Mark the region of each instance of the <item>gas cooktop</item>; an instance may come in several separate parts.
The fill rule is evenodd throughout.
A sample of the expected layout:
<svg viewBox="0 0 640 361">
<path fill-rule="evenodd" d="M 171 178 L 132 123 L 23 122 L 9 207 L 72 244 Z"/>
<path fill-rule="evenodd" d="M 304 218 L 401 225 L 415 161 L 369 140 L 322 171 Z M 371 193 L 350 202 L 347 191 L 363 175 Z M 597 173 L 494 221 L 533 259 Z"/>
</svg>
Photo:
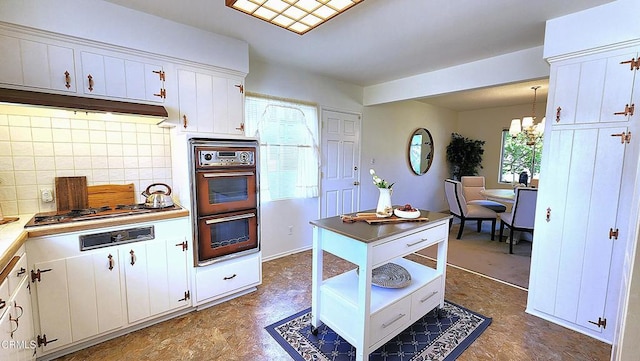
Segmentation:
<svg viewBox="0 0 640 361">
<path fill-rule="evenodd" d="M 133 215 L 182 209 L 178 205 L 162 208 L 150 208 L 143 204 L 122 205 L 118 205 L 114 208 L 107 206 L 96 208 L 90 208 L 64 211 L 60 211 L 37 213 L 25 226 L 25 228 L 37 226 L 61 224 L 65 223 L 76 222 L 106 218 L 121 217 Z"/>
</svg>

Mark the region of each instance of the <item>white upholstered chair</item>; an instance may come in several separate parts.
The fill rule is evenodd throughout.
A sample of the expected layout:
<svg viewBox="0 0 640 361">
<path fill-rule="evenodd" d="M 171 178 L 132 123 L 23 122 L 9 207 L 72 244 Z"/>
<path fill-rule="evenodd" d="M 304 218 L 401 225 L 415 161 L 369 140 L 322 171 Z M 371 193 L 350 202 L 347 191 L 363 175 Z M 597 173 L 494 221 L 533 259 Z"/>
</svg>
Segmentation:
<svg viewBox="0 0 640 361">
<path fill-rule="evenodd" d="M 504 227 L 505 225 L 510 228 L 510 232 L 509 236 L 510 242 L 509 253 L 513 253 L 513 239 L 514 231 L 524 231 L 533 233 L 534 229 L 534 223 L 538 188 L 521 187 L 516 188 L 515 199 L 511 212 L 501 213 L 500 218 L 501 219 L 500 224 L 499 239 L 502 240 Z"/>
<path fill-rule="evenodd" d="M 450 209 L 450 213 L 461 220 L 460 228 L 457 235 L 457 239 L 460 239 L 463 232 L 465 221 L 469 220 L 473 220 L 477 221 L 477 231 L 480 233 L 482 221 L 488 220 L 492 222 L 491 236 L 491 240 L 494 240 L 497 213 L 491 209 L 478 205 L 472 204 L 468 204 L 463 193 L 461 182 L 449 179 L 445 179 L 445 193 Z"/>
<path fill-rule="evenodd" d="M 468 204 L 472 204 L 482 206 L 493 210 L 499 213 L 506 211 L 506 206 L 498 202 L 487 200 L 485 196 L 481 192 L 485 190 L 485 177 L 481 176 L 462 176 L 461 181 L 464 195 Z"/>
</svg>

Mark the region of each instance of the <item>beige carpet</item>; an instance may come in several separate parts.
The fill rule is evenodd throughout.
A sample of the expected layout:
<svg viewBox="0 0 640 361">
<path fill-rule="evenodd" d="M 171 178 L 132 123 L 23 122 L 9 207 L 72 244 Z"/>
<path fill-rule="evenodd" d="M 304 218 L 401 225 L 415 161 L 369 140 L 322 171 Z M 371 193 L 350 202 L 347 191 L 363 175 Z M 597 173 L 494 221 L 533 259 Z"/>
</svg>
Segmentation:
<svg viewBox="0 0 640 361">
<path fill-rule="evenodd" d="M 532 242 L 530 234 L 520 234 L 522 240 L 513 246 L 514 254 L 509 254 L 509 244 L 505 242 L 498 242 L 497 234 L 494 241 L 490 241 L 490 222 L 484 222 L 481 233 L 476 233 L 476 222 L 466 224 L 461 240 L 455 239 L 460 225 L 456 221 L 450 231 L 447 260 L 449 264 L 478 273 L 527 289 L 528 289 Z M 417 253 L 436 259 L 436 247 L 431 247 L 422 250 Z M 499 221 L 496 226 L 496 233 L 499 233 Z M 508 228 L 505 227 L 505 235 L 508 235 Z"/>
</svg>

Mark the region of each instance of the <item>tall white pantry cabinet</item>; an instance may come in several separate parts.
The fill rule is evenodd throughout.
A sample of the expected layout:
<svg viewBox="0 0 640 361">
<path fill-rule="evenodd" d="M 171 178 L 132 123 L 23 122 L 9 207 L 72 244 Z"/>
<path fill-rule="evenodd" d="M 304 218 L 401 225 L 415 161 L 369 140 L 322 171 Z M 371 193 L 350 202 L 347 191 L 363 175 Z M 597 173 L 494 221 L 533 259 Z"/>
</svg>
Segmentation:
<svg viewBox="0 0 640 361">
<path fill-rule="evenodd" d="M 630 261 L 626 255 L 628 243 L 634 242 L 629 236 L 629 224 L 636 224 L 630 217 L 638 159 L 640 136 L 638 129 L 640 106 L 639 45 L 560 59 L 549 59 L 551 66 L 543 156 L 532 255 L 532 270 L 527 308 L 528 312 L 609 343 L 613 342 L 621 297 L 620 290 L 624 289 Z"/>
</svg>

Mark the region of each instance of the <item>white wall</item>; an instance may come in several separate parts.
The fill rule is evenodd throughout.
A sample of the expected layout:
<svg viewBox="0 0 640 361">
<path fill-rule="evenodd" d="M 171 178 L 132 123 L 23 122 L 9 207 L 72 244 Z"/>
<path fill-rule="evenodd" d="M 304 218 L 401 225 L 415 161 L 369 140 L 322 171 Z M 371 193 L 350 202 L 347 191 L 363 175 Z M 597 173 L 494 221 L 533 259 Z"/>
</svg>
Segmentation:
<svg viewBox="0 0 640 361">
<path fill-rule="evenodd" d="M 531 114 L 531 104 L 523 104 L 514 106 L 490 108 L 477 110 L 460 112 L 458 115 L 458 123 L 457 132 L 466 137 L 485 141 L 482 165 L 483 169 L 479 169 L 479 175 L 485 176 L 486 188 L 503 188 L 508 186 L 498 183 L 500 156 L 501 158 L 501 134 L 503 129 L 508 129 L 512 119 L 527 116 Z M 538 120 L 544 115 L 544 110 L 547 104 L 543 102 L 537 102 L 535 107 L 539 109 Z"/>
<path fill-rule="evenodd" d="M 399 205 L 408 203 L 418 208 L 440 211 L 448 209 L 444 192 L 443 180 L 449 176 L 446 161 L 446 147 L 449 143 L 452 132 L 457 131 L 457 112 L 414 101 L 400 102 L 366 107 L 364 110 L 362 136 L 361 209 L 368 209 L 376 207 L 379 192 L 373 184 L 367 169 L 374 168 L 378 176 L 390 182 L 395 182 L 391 203 Z M 423 176 L 418 176 L 413 173 L 408 162 L 408 147 L 411 135 L 418 128 L 425 128 L 431 133 L 435 146 L 434 158 L 431 168 Z"/>
</svg>

